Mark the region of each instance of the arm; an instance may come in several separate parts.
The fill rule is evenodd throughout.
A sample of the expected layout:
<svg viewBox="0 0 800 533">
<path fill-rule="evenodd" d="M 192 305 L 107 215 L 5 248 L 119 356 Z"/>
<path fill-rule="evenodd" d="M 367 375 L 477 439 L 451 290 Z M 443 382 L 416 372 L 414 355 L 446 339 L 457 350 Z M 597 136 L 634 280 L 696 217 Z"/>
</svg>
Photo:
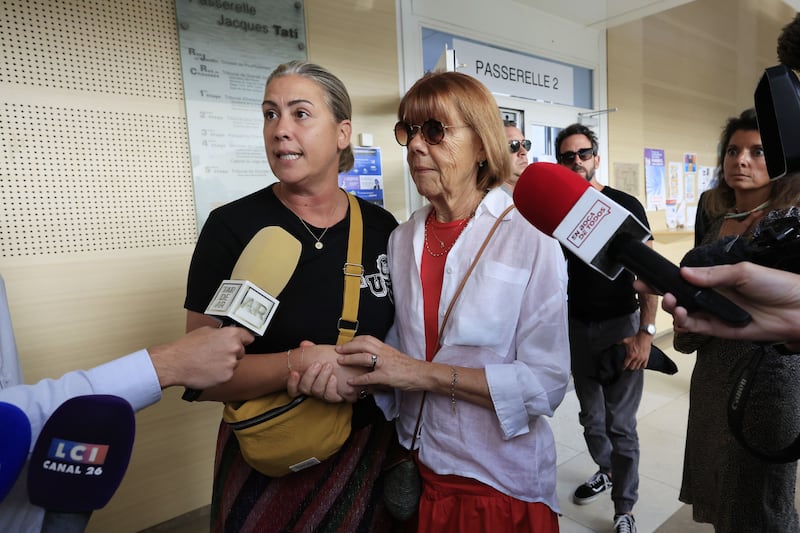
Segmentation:
<svg viewBox="0 0 800 533">
<path fill-rule="evenodd" d="M 252 341 L 252 335 L 240 328 L 213 329 L 202 328 L 174 341 L 136 352 L 90 369 L 71 371 L 56 379 L 45 379 L 33 385 L 20 385 L 0 390 L 0 401 L 11 403 L 21 408 L 30 418 L 35 440 L 43 424 L 53 411 L 66 400 L 75 396 L 95 394 L 108 394 L 118 396 L 129 402 L 134 410 L 140 410 L 160 400 L 162 388 L 178 385 L 202 388 L 227 380 L 244 352 L 244 345 Z"/>
<path fill-rule="evenodd" d="M 472 294 L 476 301 L 495 303 L 483 305 L 470 305 L 469 300 L 462 302 L 454 334 L 474 338 L 473 332 L 482 330 L 487 342 L 469 346 L 456 337 L 453 343 L 446 344 L 437 355 L 436 361 L 452 361 L 457 364 L 428 363 L 411 358 L 410 367 L 391 385 L 406 390 L 426 390 L 449 397 L 454 392 L 455 398 L 488 408 L 495 413 L 505 438 L 512 438 L 528 431 L 531 418 L 541 415 L 551 415 L 563 398 L 569 375 L 568 331 L 566 307 L 566 272 L 563 257 L 557 242 L 538 233 L 523 246 L 514 248 L 520 254 L 502 269 L 497 262 L 483 274 L 477 273 L 482 281 L 480 290 Z M 371 358 L 368 351 L 344 357 L 339 361 L 367 366 Z M 376 379 L 377 371 L 350 381 L 358 385 L 388 382 L 392 377 Z M 375 345 L 356 346 L 351 343 L 339 351 L 384 349 Z M 453 380 L 452 367 L 457 374 L 455 390 L 450 391 Z M 461 366 L 458 361 L 467 361 L 476 368 Z M 378 367 L 382 364 L 383 352 L 377 352 L 379 357 Z M 525 225 L 514 230 L 533 231 Z M 487 273 L 503 274 L 493 280 Z M 495 326 L 503 330 L 500 341 Z M 485 326 L 489 321 L 493 325 L 487 333 Z"/>
<path fill-rule="evenodd" d="M 253 335 L 245 329 L 236 327 L 226 328 L 214 328 L 205 326 L 193 330 L 176 341 L 151 347 L 148 351 L 161 388 L 179 385 L 197 389 L 204 389 L 230 380 L 245 351 L 245 346 L 253 342 Z"/>
<path fill-rule="evenodd" d="M 626 345 L 627 354 L 623 365 L 623 369 L 628 370 L 636 370 L 646 368 L 653 339 L 651 335 L 646 332 L 640 330 L 634 336 L 624 339 L 622 343 Z M 655 317 L 657 310 L 657 302 L 658 298 L 654 293 L 637 291 L 637 295 L 640 309 L 640 324 L 650 324 L 655 323 Z M 653 241 L 651 240 L 646 243 L 651 249 L 653 246 Z"/>
<path fill-rule="evenodd" d="M 724 294 L 751 314 L 753 320 L 744 327 L 732 326 L 711 315 L 703 313 L 688 313 L 685 308 L 679 307 L 671 294 L 664 295 L 662 307 L 674 317 L 675 331 L 682 333 L 691 332 L 731 339 L 777 342 L 786 342 L 790 350 L 800 349 L 800 275 L 743 262 L 738 264 L 696 268 L 685 267 L 681 269 L 682 276 L 689 282 L 699 286 L 723 289 Z"/>
<path fill-rule="evenodd" d="M 405 391 L 423 391 L 450 396 L 454 394 L 455 398 L 477 404 L 489 408 L 493 408 L 484 369 L 468 368 L 418 360 L 403 353 L 371 336 L 358 336 L 353 341 L 335 348 L 340 354 L 339 363 L 346 366 L 355 366 L 370 370 L 372 366 L 372 354 L 378 355 L 375 370 L 351 378 L 346 382 L 355 389 L 378 387 L 389 387 Z M 453 387 L 454 373 L 456 383 Z"/>
<path fill-rule="evenodd" d="M 569 335 L 567 312 L 567 281 L 566 264 L 560 247 L 555 240 L 547 238 L 541 243 L 534 257 L 531 276 L 523 294 L 521 311 L 516 318 L 515 343 L 515 360 L 512 365 L 488 365 L 487 372 L 495 407 L 505 438 L 510 438 L 528 432 L 531 420 L 538 416 L 552 416 L 564 397 L 569 379 L 570 366 Z"/>
<path fill-rule="evenodd" d="M 204 387 L 199 401 L 239 401 L 255 398 L 271 393 L 287 390 L 290 373 L 289 366 L 291 356 L 291 368 L 297 375 L 301 375 L 311 368 L 317 371 L 325 371 L 330 375 L 337 374 L 340 382 L 344 382 L 350 374 L 337 366 L 336 359 L 338 355 L 330 345 L 316 345 L 307 342 L 304 345 L 292 350 L 290 356 L 286 351 L 269 354 L 246 354 L 233 371 L 230 379 L 215 386 Z M 220 322 L 213 317 L 193 311 L 187 311 L 187 332 L 199 327 L 210 327 L 219 328 Z"/>
</svg>

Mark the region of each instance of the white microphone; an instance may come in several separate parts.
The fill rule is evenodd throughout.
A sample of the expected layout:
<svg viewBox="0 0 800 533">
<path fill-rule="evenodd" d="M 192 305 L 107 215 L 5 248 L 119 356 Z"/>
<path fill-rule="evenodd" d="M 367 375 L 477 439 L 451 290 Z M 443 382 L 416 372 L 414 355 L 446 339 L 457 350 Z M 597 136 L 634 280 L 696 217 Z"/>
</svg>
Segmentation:
<svg viewBox="0 0 800 533">
<path fill-rule="evenodd" d="M 226 322 L 244 327 L 257 335 L 262 336 L 265 332 L 279 304 L 279 300 L 247 280 L 224 280 L 221 284 L 204 313 L 206 314 L 219 317 Z"/>
<path fill-rule="evenodd" d="M 269 226 L 261 229 L 247 244 L 238 258 L 231 274 L 232 279 L 222 281 L 214 296 L 205 310 L 205 314 L 221 318 L 224 324 L 245 327 L 256 335 L 263 336 L 278 307 L 279 301 L 276 296 L 282 292 L 295 270 L 300 258 L 302 246 L 298 240 L 281 227 Z M 181 398 L 187 401 L 196 401 L 201 394 L 200 390 L 187 388 Z"/>
</svg>

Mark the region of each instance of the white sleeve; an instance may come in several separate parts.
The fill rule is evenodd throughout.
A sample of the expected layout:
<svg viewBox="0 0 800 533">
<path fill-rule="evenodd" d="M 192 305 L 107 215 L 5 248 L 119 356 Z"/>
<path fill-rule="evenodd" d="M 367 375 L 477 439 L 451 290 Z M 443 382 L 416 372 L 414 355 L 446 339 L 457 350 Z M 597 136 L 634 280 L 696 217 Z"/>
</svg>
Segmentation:
<svg viewBox="0 0 800 533">
<path fill-rule="evenodd" d="M 516 359 L 513 364 L 491 364 L 486 366 L 486 375 L 493 403 L 505 438 L 511 438 L 528 432 L 530 418 L 538 416 L 551 416 L 564 397 L 568 381 L 570 364 L 566 288 L 567 280 L 565 264 L 556 243 L 552 241 L 543 243 L 542 251 L 536 259 L 533 283 L 526 289 L 516 329 Z"/>
<path fill-rule="evenodd" d="M 27 415 L 31 423 L 32 433 L 32 444 L 37 439 L 43 425 L 55 409 L 68 399 L 76 396 L 98 394 L 107 394 L 121 397 L 130 403 L 135 412 L 160 400 L 161 390 L 157 375 L 147 350 L 140 350 L 124 357 L 119 358 L 88 370 L 80 370 L 69 372 L 56 379 L 45 379 L 33 385 L 17 385 L 0 391 L 0 401 L 16 405 Z"/>
<path fill-rule="evenodd" d="M 147 351 L 142 350 L 85 371 L 81 370 L 69 372 L 57 379 L 45 379 L 33 385 L 17 385 L 0 391 L 0 401 L 16 405 L 29 417 L 32 432 L 31 451 L 46 420 L 66 400 L 81 395 L 104 394 L 119 396 L 129 402 L 135 411 L 157 402 L 161 397 L 161 390 L 157 375 Z M 39 532 L 45 510 L 28 502 L 26 485 L 27 464 L 9 494 L 0 504 L 0 531 Z"/>
</svg>

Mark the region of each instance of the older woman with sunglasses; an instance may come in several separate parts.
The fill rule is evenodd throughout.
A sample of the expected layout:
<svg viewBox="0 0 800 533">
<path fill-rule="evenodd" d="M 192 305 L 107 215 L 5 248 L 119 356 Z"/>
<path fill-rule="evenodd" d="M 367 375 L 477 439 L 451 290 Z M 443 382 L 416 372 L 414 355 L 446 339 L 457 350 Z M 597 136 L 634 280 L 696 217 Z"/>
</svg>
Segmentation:
<svg viewBox="0 0 800 533">
<path fill-rule="evenodd" d="M 406 448 L 414 448 L 423 481 L 423 491 L 416 522 L 419 531 L 558 531 L 555 444 L 546 416 L 551 416 L 565 395 L 569 368 L 565 265 L 558 244 L 531 226 L 514 209 L 510 198 L 498 187 L 510 172 L 509 148 L 493 96 L 480 82 L 462 73 L 432 73 L 417 81 L 401 101 L 395 133 L 398 144 L 407 147 L 407 162 L 416 188 L 429 202 L 392 233 L 388 250 L 397 320 L 385 342 L 364 335 L 339 348 L 341 364 L 369 367 L 372 371 L 347 381 L 351 386 L 374 393 L 387 418 L 396 419 L 399 442 Z"/>
</svg>

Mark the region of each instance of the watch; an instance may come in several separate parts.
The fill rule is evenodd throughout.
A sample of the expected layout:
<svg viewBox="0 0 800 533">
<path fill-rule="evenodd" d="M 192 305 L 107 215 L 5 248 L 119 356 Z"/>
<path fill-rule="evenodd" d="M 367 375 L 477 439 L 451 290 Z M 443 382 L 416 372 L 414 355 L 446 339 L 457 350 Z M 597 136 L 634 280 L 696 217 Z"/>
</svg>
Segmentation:
<svg viewBox="0 0 800 533">
<path fill-rule="evenodd" d="M 648 324 L 642 325 L 640 327 L 640 331 L 645 332 L 650 335 L 654 336 L 656 332 L 656 328 L 655 324 L 650 323 L 652 324 Z"/>
</svg>

